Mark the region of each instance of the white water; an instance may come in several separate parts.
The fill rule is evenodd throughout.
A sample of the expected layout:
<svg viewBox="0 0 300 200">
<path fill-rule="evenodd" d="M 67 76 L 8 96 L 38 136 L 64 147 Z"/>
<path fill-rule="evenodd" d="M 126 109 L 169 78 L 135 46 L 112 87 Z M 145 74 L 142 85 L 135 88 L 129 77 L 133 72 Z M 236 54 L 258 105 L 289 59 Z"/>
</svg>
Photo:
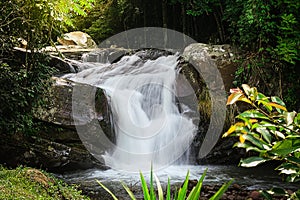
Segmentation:
<svg viewBox="0 0 300 200">
<path fill-rule="evenodd" d="M 192 120 L 184 114 L 190 110 L 187 105 L 181 107 L 180 110 L 176 101 L 176 81 L 177 73 L 176 69 L 177 63 L 177 56 L 162 56 L 154 60 L 143 61 L 136 55 L 123 57 L 119 62 L 108 67 L 97 67 L 84 70 L 77 74 L 64 76 L 76 82 L 86 83 L 104 89 L 110 104 L 112 112 L 113 125 L 116 136 L 116 144 L 114 150 L 103 155 L 106 165 L 115 169 L 128 171 L 149 170 L 152 163 L 154 169 L 158 169 L 170 165 L 180 158 L 184 152 L 185 153 L 189 146 L 197 129 Z"/>
</svg>

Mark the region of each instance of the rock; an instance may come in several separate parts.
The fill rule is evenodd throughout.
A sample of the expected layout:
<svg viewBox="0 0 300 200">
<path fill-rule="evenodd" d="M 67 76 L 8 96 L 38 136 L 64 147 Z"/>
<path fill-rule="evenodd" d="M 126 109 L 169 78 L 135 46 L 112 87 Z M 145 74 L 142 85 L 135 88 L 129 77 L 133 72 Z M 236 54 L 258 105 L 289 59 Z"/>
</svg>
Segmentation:
<svg viewBox="0 0 300 200">
<path fill-rule="evenodd" d="M 227 44 L 221 45 L 212 45 L 200 43 L 193 43 L 195 44 L 191 44 L 184 49 L 183 55 L 187 61 L 190 61 L 191 59 L 200 61 L 207 60 L 207 58 L 211 59 L 215 63 L 221 74 L 222 78 L 224 82 L 225 89 L 227 92 L 231 88 L 233 79 L 234 77 L 234 71 L 235 73 L 237 67 L 237 63 L 234 62 L 234 59 L 238 56 L 234 52 L 231 46 Z"/>
<path fill-rule="evenodd" d="M 87 48 L 96 48 L 97 46 L 94 40 L 87 34 L 83 32 L 79 31 L 73 31 L 75 32 L 71 32 L 63 34 L 64 35 L 56 40 L 61 44 L 65 46 L 76 45 Z"/>
<path fill-rule="evenodd" d="M 100 167 L 104 166 L 90 154 L 81 143 L 76 132 L 73 132 L 73 138 L 77 138 L 77 141 L 70 142 L 69 140 L 57 140 L 57 134 L 51 134 L 58 130 L 51 130 L 51 133 L 40 133 L 38 137 L 34 136 L 27 136 L 17 133 L 13 135 L 0 134 L 1 138 L 0 145 L 0 156 L 1 158 L 0 163 L 12 167 L 16 167 L 20 165 L 24 165 L 32 167 L 40 168 L 55 172 L 60 172 L 76 170 L 81 169 L 89 169 L 95 167 Z M 58 133 L 63 135 L 63 132 Z"/>
<path fill-rule="evenodd" d="M 249 198 L 253 200 L 257 200 L 260 199 L 260 192 L 256 191 L 252 191 L 249 196 Z"/>
<path fill-rule="evenodd" d="M 109 113 L 107 113 L 107 108 L 108 104 L 104 94 L 102 90 L 92 86 L 79 83 L 75 83 L 71 81 L 56 77 L 52 77 L 53 82 L 54 81 L 53 85 L 50 89 L 44 96 L 44 104 L 40 105 L 39 107 L 35 108 L 34 113 L 35 117 L 41 120 L 66 127 L 75 128 L 74 120 L 76 120 L 78 125 L 85 125 L 89 123 L 95 119 L 101 121 L 107 119 L 109 122 Z M 84 99 L 77 100 L 72 97 L 74 87 L 81 87 L 81 89 L 87 92 Z M 74 114 L 72 111 L 72 105 L 80 106 L 82 101 L 88 104 L 84 106 L 86 108 L 79 113 Z M 95 101 L 95 97 L 96 91 L 99 98 L 101 95 L 101 99 L 97 100 L 101 101 L 100 106 L 98 110 L 96 110 L 94 105 Z"/>
</svg>

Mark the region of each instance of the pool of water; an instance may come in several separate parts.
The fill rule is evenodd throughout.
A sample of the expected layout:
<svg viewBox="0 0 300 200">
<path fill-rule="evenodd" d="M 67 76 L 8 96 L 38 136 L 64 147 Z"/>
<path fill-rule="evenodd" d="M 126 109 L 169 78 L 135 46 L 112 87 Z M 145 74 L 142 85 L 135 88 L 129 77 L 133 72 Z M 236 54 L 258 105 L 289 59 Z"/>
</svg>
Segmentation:
<svg viewBox="0 0 300 200">
<path fill-rule="evenodd" d="M 171 166 L 157 171 L 154 168 L 154 172 L 160 180 L 162 184 L 166 184 L 169 177 L 170 178 L 171 184 L 182 183 L 185 178 L 188 170 L 190 173 L 190 179 L 199 179 L 205 169 L 209 169 L 204 180 L 204 184 L 208 185 L 211 184 L 222 184 L 232 179 L 234 179 L 237 184 L 245 186 L 248 190 L 257 189 L 269 189 L 273 187 L 296 188 L 297 185 L 290 183 L 283 182 L 277 172 L 268 167 L 244 168 L 233 166 L 206 165 L 202 166 L 190 165 L 179 165 L 175 166 Z M 122 181 L 130 185 L 139 185 L 140 181 L 139 172 L 133 173 L 111 169 L 106 170 L 90 169 L 91 170 L 80 171 L 59 175 L 59 177 L 64 179 L 69 183 L 74 183 L 92 186 L 98 180 L 106 184 L 116 183 Z M 146 180 L 149 180 L 149 171 L 147 172 L 143 172 Z"/>
</svg>

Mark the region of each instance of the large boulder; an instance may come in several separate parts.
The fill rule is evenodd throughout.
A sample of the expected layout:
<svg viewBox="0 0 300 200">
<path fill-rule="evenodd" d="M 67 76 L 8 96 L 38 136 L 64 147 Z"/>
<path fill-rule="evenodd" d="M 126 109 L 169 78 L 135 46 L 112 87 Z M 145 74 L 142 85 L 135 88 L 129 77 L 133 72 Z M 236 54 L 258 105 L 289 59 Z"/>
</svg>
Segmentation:
<svg viewBox="0 0 300 200">
<path fill-rule="evenodd" d="M 237 58 L 237 54 L 230 45 L 226 44 L 222 45 L 212 45 L 201 43 L 194 43 L 187 46 L 184 50 L 183 55 L 186 60 L 186 61 L 190 61 L 191 59 L 197 62 L 203 62 L 203 59 L 207 59 L 207 58 L 213 61 L 221 74 L 224 83 L 225 89 L 227 92 L 231 88 L 234 77 L 234 74 L 237 68 L 237 63 L 233 61 Z"/>
<path fill-rule="evenodd" d="M 97 46 L 97 45 L 93 39 L 87 34 L 83 32 L 79 31 L 73 31 L 75 32 L 71 32 L 63 34 L 61 38 L 60 36 L 57 40 L 61 45 L 66 46 L 72 45 L 76 45 L 87 48 L 96 48 Z"/>
</svg>

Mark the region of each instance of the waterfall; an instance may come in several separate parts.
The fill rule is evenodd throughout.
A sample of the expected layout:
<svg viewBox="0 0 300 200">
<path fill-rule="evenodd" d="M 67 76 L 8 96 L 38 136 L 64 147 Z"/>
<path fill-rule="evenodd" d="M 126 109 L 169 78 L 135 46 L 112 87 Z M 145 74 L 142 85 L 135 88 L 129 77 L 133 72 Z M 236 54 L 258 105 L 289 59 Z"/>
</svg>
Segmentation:
<svg viewBox="0 0 300 200">
<path fill-rule="evenodd" d="M 187 150 L 192 141 L 197 129 L 192 120 L 187 114 L 191 109 L 186 105 L 181 105 L 176 95 L 176 79 L 179 73 L 176 67 L 178 63 L 178 56 L 174 55 L 162 56 L 155 59 L 143 59 L 137 54 L 129 56 L 125 56 L 118 62 L 109 66 L 89 68 L 82 71 L 76 74 L 71 74 L 64 76 L 74 81 L 89 84 L 103 89 L 107 97 L 112 114 L 112 123 L 116 137 L 115 148 L 103 155 L 106 165 L 112 168 L 129 171 L 144 170 L 149 170 L 151 165 L 156 169 L 172 164 L 182 156 Z"/>
</svg>

